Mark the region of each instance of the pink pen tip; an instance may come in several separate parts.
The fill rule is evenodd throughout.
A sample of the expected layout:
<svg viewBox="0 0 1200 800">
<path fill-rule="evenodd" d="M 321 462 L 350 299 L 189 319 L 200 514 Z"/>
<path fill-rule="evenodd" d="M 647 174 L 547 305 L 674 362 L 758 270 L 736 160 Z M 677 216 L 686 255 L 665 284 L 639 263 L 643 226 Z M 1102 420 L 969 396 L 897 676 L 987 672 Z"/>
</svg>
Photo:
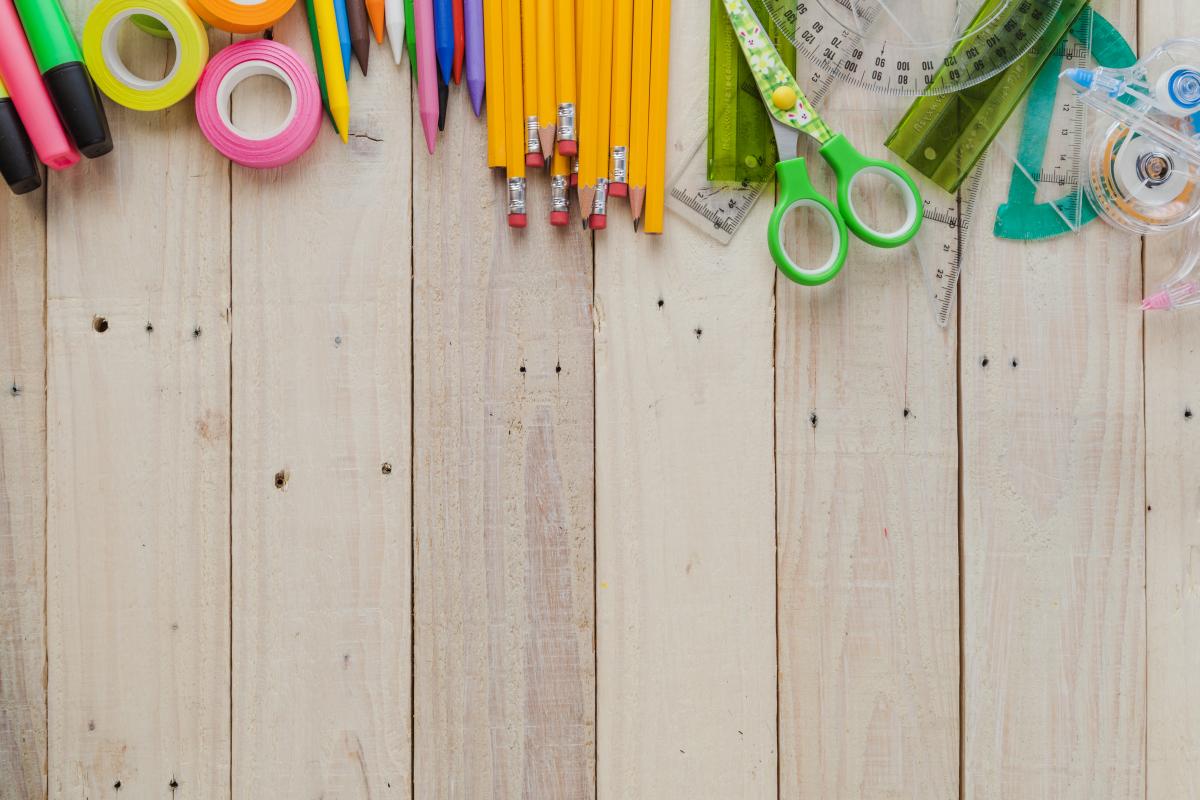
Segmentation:
<svg viewBox="0 0 1200 800">
<path fill-rule="evenodd" d="M 1161 310 L 1165 310 L 1171 308 L 1172 304 L 1168 292 L 1164 291 L 1146 297 L 1142 302 L 1141 307 L 1142 311 Z"/>
<path fill-rule="evenodd" d="M 527 153 L 525 157 L 526 166 L 532 168 L 543 168 L 545 165 L 545 161 L 543 157 L 540 153 Z"/>
<path fill-rule="evenodd" d="M 527 214 L 508 214 L 508 223 L 510 227 L 524 229 L 527 225 Z"/>
<path fill-rule="evenodd" d="M 589 217 L 588 228 L 594 230 L 604 230 L 607 226 L 607 219 L 606 215 L 593 214 Z"/>
<path fill-rule="evenodd" d="M 618 197 L 625 198 L 628 194 L 628 185 L 625 183 L 614 183 L 608 183 L 609 195 L 611 197 Z"/>
<path fill-rule="evenodd" d="M 569 223 L 569 216 L 568 212 L 558 211 L 553 211 L 550 215 L 550 222 L 552 226 L 559 227 L 566 227 Z"/>
<path fill-rule="evenodd" d="M 557 145 L 559 153 L 564 156 L 574 156 L 578 154 L 578 146 L 576 141 L 570 140 L 560 140 Z"/>
</svg>

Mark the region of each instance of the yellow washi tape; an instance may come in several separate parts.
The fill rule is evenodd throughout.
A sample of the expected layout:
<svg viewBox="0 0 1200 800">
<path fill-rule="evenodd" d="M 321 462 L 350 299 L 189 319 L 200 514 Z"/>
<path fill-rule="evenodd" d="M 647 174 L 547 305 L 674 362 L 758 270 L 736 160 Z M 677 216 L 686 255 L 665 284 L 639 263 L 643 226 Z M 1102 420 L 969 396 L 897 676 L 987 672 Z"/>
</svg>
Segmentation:
<svg viewBox="0 0 1200 800">
<path fill-rule="evenodd" d="M 115 102 L 130 109 L 148 111 L 164 109 L 182 100 L 193 90 L 208 60 L 209 42 L 203 23 L 189 7 L 178 0 L 101 0 L 88 17 L 83 33 L 83 51 L 86 63 L 98 87 Z M 146 80 L 134 74 L 122 60 L 118 50 L 118 36 L 124 23 L 132 18 L 149 19 L 161 24 L 174 43 L 176 60 L 167 75 L 160 80 Z"/>
</svg>

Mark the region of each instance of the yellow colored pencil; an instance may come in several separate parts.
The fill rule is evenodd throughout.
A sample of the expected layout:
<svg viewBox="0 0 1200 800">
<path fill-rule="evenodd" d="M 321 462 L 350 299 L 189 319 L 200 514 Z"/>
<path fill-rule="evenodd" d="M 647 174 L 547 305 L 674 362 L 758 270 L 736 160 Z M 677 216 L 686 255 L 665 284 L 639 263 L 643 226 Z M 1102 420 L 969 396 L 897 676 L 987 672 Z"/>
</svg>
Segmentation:
<svg viewBox="0 0 1200 800">
<path fill-rule="evenodd" d="M 608 171 L 610 197 L 626 197 L 628 188 L 628 149 L 630 133 L 631 83 L 633 36 L 633 0 L 616 0 L 614 20 L 611 112 L 609 144 L 610 152 Z"/>
<path fill-rule="evenodd" d="M 508 222 L 511 227 L 523 228 L 527 224 L 526 201 L 526 173 L 522 85 L 521 10 L 521 0 L 502 0 L 503 12 L 503 52 L 506 113 L 505 136 L 507 159 Z"/>
<path fill-rule="evenodd" d="M 662 234 L 665 208 L 668 90 L 671 11 L 671 0 L 654 0 L 652 31 L 651 66 L 646 199 L 644 218 L 644 229 L 647 234 Z"/>
<path fill-rule="evenodd" d="M 539 72 L 537 30 L 538 32 L 537 9 L 538 0 L 521 0 L 521 47 L 523 55 L 522 87 L 524 112 L 526 165 L 530 167 L 544 167 L 544 159 L 542 155 L 539 134 L 540 125 L 538 115 L 538 76 Z"/>
<path fill-rule="evenodd" d="M 592 209 L 596 190 L 595 180 L 598 174 L 595 165 L 599 155 L 596 151 L 597 141 L 599 81 L 599 37 L 601 21 L 601 3 L 608 0 L 580 0 L 580 10 L 582 33 L 578 44 L 582 78 L 579 101 L 579 165 L 578 186 L 580 209 L 583 221 L 587 221 Z"/>
<path fill-rule="evenodd" d="M 484 14 L 485 74 L 487 110 L 488 167 L 501 168 L 506 166 L 505 126 L 507 117 L 504 89 L 505 75 L 503 51 L 503 13 L 502 0 L 483 0 Z"/>
<path fill-rule="evenodd" d="M 337 130 L 344 143 L 348 142 L 348 130 L 350 105 L 334 8 L 332 0 L 314 0 L 314 10 L 323 67 L 326 74 L 326 88 L 330 112 Z"/>
<path fill-rule="evenodd" d="M 627 181 L 629 185 L 630 204 L 636 230 L 644 208 L 647 161 L 649 114 L 651 45 L 653 0 L 635 0 L 634 9 L 633 44 L 630 102 L 630 133 Z"/>
<path fill-rule="evenodd" d="M 554 0 L 556 75 L 555 79 L 556 113 L 558 152 L 567 155 L 577 155 L 576 112 L 576 87 L 577 81 L 575 0 Z"/>
<path fill-rule="evenodd" d="M 591 163 L 595 176 L 596 192 L 592 214 L 588 226 L 601 231 L 606 227 L 608 166 L 612 89 L 613 30 L 615 10 L 613 0 L 601 0 L 602 8 L 599 45 L 599 89 L 597 102 L 596 144 L 594 149 L 595 161 Z"/>
<path fill-rule="evenodd" d="M 539 122 L 539 137 L 543 158 L 550 159 L 554 150 L 556 119 L 556 102 L 555 37 L 554 0 L 537 0 L 537 25 L 538 75 L 538 97 L 537 110 Z"/>
</svg>

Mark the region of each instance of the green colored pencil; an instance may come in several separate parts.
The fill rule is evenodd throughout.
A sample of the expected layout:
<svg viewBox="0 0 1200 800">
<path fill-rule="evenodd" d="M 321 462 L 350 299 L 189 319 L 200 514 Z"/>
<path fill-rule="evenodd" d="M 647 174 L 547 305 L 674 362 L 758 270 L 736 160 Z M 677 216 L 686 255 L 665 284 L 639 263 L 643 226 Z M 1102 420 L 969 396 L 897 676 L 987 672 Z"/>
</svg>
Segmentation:
<svg viewBox="0 0 1200 800">
<path fill-rule="evenodd" d="M 414 20 L 414 15 L 413 0 L 404 0 L 404 7 L 407 47 L 409 58 L 414 80 L 418 79 L 416 44 L 416 28 Z"/>
<path fill-rule="evenodd" d="M 314 55 L 318 84 L 323 105 L 332 123 L 333 117 L 329 104 L 322 55 L 313 4 L 315 0 L 306 0 L 306 11 Z"/>
</svg>

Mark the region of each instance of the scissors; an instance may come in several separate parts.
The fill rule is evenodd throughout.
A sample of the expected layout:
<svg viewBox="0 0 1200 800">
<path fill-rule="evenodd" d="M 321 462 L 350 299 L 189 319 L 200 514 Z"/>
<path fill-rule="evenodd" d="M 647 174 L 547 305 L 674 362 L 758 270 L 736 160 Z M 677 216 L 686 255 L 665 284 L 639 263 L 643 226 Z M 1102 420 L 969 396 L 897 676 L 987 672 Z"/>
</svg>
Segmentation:
<svg viewBox="0 0 1200 800">
<path fill-rule="evenodd" d="M 776 167 L 780 197 L 768 224 L 768 245 L 779 271 L 798 284 L 813 286 L 823 284 L 837 275 L 846 260 L 848 245 L 847 228 L 866 243 L 878 248 L 893 248 L 910 241 L 920 228 L 922 202 L 918 188 L 909 175 L 887 161 L 863 157 L 841 133 L 834 133 L 814 110 L 746 0 L 722 0 L 772 122 L 780 160 Z M 834 236 L 828 260 L 816 268 L 797 266 L 783 247 L 780 231 L 786 215 L 801 207 L 813 210 L 828 223 Z M 867 174 L 886 178 L 901 191 L 906 218 L 897 231 L 883 232 L 873 229 L 860 218 L 850 197 L 854 181 Z M 822 145 L 818 151 L 837 177 L 837 205 L 816 191 L 809 178 L 804 157 L 787 159 L 796 153 L 801 131 Z"/>
</svg>

